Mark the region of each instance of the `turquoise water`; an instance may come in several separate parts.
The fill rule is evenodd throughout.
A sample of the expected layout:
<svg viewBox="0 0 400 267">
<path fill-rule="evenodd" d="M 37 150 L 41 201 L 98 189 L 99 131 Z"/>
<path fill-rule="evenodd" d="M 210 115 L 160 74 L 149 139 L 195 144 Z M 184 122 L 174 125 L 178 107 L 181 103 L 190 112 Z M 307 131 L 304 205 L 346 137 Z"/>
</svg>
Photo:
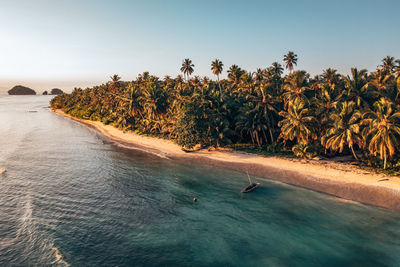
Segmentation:
<svg viewBox="0 0 400 267">
<path fill-rule="evenodd" d="M 170 160 L 140 151 L 120 147 L 85 126 L 50 112 L 47 108 L 50 96 L 0 97 L 0 167 L 8 170 L 0 176 L 0 266 L 203 266 L 400 266 L 400 214 L 346 201 L 319 193 L 258 178 L 263 186 L 251 194 L 241 195 L 238 191 L 248 183 L 246 176 L 237 172 Z M 193 197 L 199 198 L 197 203 L 192 202 Z"/>
</svg>

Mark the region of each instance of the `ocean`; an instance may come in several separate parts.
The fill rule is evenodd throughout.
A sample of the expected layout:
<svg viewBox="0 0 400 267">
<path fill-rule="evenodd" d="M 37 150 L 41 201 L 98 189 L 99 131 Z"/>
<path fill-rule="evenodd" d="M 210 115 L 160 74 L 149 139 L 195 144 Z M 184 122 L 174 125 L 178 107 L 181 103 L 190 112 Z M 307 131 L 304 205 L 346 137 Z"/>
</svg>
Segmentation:
<svg viewBox="0 0 400 267">
<path fill-rule="evenodd" d="M 0 266 L 400 266 L 400 214 L 289 185 L 258 177 L 252 177 L 261 183 L 261 187 L 249 194 L 238 193 L 248 182 L 245 174 L 225 169 L 173 160 L 121 146 L 80 123 L 53 113 L 48 108 L 51 96 L 0 96 L 0 168 L 5 170 L 0 176 Z"/>
</svg>

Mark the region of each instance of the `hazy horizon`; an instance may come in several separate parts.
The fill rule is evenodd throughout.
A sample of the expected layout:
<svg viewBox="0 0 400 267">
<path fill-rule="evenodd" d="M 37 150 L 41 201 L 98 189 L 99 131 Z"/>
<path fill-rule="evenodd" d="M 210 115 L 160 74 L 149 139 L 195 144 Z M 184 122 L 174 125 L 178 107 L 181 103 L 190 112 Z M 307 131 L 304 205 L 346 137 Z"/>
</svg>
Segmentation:
<svg viewBox="0 0 400 267">
<path fill-rule="evenodd" d="M 191 58 L 195 66 L 193 75 L 214 77 L 210 69 L 210 62 L 218 57 L 225 64 L 222 77 L 226 77 L 226 71 L 233 63 L 249 71 L 269 66 L 272 62 L 277 61 L 282 64 L 283 55 L 290 50 L 295 52 L 299 59 L 296 69 L 304 69 L 312 75 L 319 74 L 325 69 L 331 67 L 343 74 L 348 74 L 351 67 L 365 68 L 372 72 L 386 55 L 400 57 L 398 46 L 400 37 L 397 33 L 400 23 L 396 18 L 400 5 L 399 1 L 364 1 L 362 6 L 358 1 L 337 1 L 333 4 L 325 1 L 286 1 L 277 3 L 273 1 L 201 1 L 113 1 L 52 1 L 48 0 L 28 1 L 0 0 L 0 23 L 8 26 L 0 28 L 1 39 L 0 50 L 7 51 L 0 56 L 0 92 L 19 84 L 30 87 L 39 93 L 56 87 L 70 92 L 74 87 L 85 87 L 106 82 L 112 74 L 118 74 L 125 80 L 134 80 L 139 73 L 146 71 L 161 77 L 166 75 L 177 76 L 183 58 Z"/>
</svg>

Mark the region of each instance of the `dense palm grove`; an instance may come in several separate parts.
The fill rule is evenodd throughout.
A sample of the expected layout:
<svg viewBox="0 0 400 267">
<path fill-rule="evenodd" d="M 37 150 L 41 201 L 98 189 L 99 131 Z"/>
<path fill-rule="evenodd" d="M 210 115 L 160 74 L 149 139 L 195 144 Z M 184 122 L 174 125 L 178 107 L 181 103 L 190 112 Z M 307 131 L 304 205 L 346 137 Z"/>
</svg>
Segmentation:
<svg viewBox="0 0 400 267">
<path fill-rule="evenodd" d="M 297 61 L 297 55 L 290 51 L 283 59 L 289 74 L 283 76 L 284 69 L 281 64 L 274 62 L 270 67 L 250 72 L 242 69 L 236 65 L 232 65 L 227 72 L 227 79 L 219 79 L 225 65 L 217 59 L 211 63 L 211 69 L 216 77 L 216 81 L 196 76 L 190 78 L 194 71 L 194 65 L 190 59 L 185 59 L 181 68 L 184 77 L 180 76 L 173 78 L 166 76 L 162 79 L 145 72 L 132 82 L 121 81 L 119 76 L 114 75 L 108 83 L 83 90 L 77 88 L 70 94 L 63 94 L 56 97 L 51 101 L 52 108 L 62 109 L 67 113 L 80 118 L 101 121 L 124 130 L 131 130 L 141 134 L 155 135 L 174 140 L 186 150 L 196 147 L 217 147 L 249 144 L 267 152 L 292 151 L 295 156 L 310 158 L 318 155 L 328 157 L 339 155 L 352 155 L 356 160 L 377 167 L 396 169 L 400 166 L 400 158 L 398 154 L 400 147 L 400 62 L 392 57 L 385 57 L 375 71 L 370 73 L 363 69 L 352 68 L 349 76 L 340 75 L 335 69 L 328 68 L 320 75 L 312 77 L 305 71 L 301 70 L 294 71 Z"/>
</svg>

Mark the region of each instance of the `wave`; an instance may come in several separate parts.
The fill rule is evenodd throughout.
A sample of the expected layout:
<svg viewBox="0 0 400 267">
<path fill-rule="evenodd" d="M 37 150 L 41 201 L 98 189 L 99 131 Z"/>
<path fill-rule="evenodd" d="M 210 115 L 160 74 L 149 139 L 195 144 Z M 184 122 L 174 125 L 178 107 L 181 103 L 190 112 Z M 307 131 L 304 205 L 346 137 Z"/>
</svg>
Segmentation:
<svg viewBox="0 0 400 267">
<path fill-rule="evenodd" d="M 53 241 L 50 240 L 49 236 L 45 235 L 39 231 L 34 222 L 33 217 L 33 212 L 32 197 L 33 196 L 29 195 L 24 207 L 24 212 L 20 219 L 20 226 L 17 232 L 16 240 L 15 241 L 24 243 L 29 253 L 32 249 L 36 248 L 40 250 L 38 253 L 40 254 L 39 258 L 46 259 L 52 261 L 51 265 L 58 266 L 71 266 L 65 261 L 65 257 L 58 248 L 54 246 Z M 50 246 L 52 254 L 49 255 L 49 250 Z M 49 256 L 53 258 L 53 260 L 49 258 Z"/>
</svg>

